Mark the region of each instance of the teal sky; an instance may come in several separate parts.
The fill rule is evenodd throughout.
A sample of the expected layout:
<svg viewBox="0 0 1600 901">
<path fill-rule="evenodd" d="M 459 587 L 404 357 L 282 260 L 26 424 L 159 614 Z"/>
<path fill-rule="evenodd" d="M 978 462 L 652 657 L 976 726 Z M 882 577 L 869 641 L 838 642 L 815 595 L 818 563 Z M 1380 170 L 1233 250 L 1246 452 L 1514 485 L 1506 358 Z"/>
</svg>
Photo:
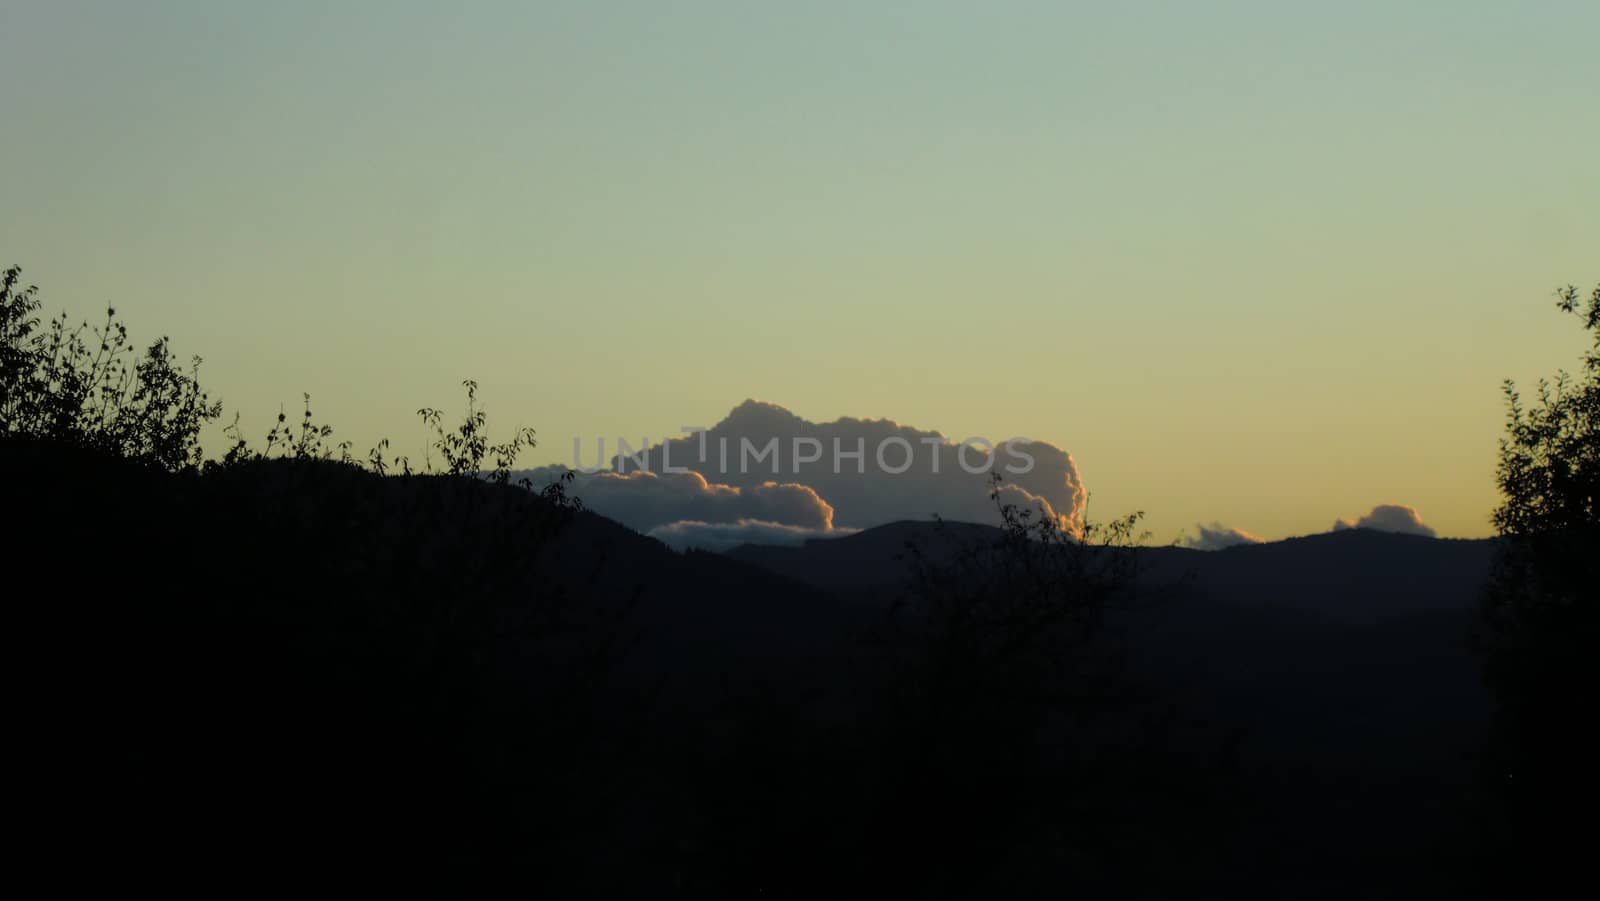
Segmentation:
<svg viewBox="0 0 1600 901">
<path fill-rule="evenodd" d="M 478 378 L 493 425 L 534 425 L 545 441 L 532 463 L 566 459 L 573 436 L 661 437 L 687 424 L 709 425 L 748 395 L 782 404 L 811 419 L 881 415 L 958 437 L 1029 435 L 1073 452 L 1101 516 L 1142 508 L 1160 541 L 1203 519 L 1274 537 L 1318 531 L 1384 502 L 1412 504 L 1444 535 L 1487 535 L 1503 377 L 1529 381 L 1576 362 L 1585 340 L 1551 305 L 1555 285 L 1600 279 L 1600 3 L 1267 3 L 624 3 L 571 4 L 3 3 L 0 10 L 0 264 L 19 263 L 52 308 L 87 315 L 114 301 L 139 340 L 170 333 L 179 352 L 206 356 L 205 381 L 256 436 L 307 390 L 319 416 L 362 448 L 386 434 L 404 451 L 422 447 L 417 406 L 457 407 L 461 378 Z"/>
</svg>

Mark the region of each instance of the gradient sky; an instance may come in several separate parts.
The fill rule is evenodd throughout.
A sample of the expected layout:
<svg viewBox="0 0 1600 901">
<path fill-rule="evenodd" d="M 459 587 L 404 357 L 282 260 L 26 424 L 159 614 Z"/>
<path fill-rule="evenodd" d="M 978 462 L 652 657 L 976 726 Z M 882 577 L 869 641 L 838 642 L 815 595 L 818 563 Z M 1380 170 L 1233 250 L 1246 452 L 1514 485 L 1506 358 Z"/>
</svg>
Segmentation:
<svg viewBox="0 0 1600 901">
<path fill-rule="evenodd" d="M 658 439 L 684 425 L 711 425 L 747 395 L 777 402 L 812 420 L 881 415 L 959 437 L 1029 435 L 1072 451 L 1102 517 L 1142 507 L 1158 541 L 1212 519 L 1271 538 L 1323 530 L 1382 501 L 1412 504 L 1444 535 L 1487 535 L 1503 377 L 1529 380 L 1575 364 L 1586 342 L 1552 307 L 1552 288 L 1600 278 L 1600 3 L 1526 3 L 749 3 L 95 3 L 1 1 L 0 17 L 0 264 L 20 263 L 50 307 L 88 315 L 112 300 L 139 340 L 170 333 L 179 352 L 206 356 L 205 381 L 255 437 L 307 390 L 319 416 L 363 449 L 383 434 L 413 453 L 424 443 L 417 406 L 457 407 L 461 378 L 478 378 L 493 426 L 534 425 L 545 441 L 531 462 L 566 460 L 574 435 Z"/>
</svg>

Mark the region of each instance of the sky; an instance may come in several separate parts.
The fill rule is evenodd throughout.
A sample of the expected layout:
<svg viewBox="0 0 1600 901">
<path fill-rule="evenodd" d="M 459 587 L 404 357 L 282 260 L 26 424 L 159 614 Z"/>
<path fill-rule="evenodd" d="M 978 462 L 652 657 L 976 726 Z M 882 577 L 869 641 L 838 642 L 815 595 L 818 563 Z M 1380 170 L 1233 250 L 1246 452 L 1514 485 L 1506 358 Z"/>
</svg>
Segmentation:
<svg viewBox="0 0 1600 901">
<path fill-rule="evenodd" d="M 459 407 L 461 379 L 477 379 L 492 427 L 534 426 L 543 442 L 527 463 L 570 462 L 572 438 L 663 439 L 686 425 L 713 425 L 746 397 L 777 403 L 813 421 L 880 416 L 954 436 L 1029 437 L 1068 449 L 1091 495 L 1091 518 L 1142 510 L 1160 542 L 1205 521 L 1271 538 L 1322 531 L 1384 503 L 1411 505 L 1443 536 L 1489 535 L 1503 378 L 1531 381 L 1577 363 L 1585 338 L 1552 304 L 1555 286 L 1600 280 L 1600 5 L 1592 2 L 850 3 L 104 3 L 3 0 L 0 12 L 0 265 L 20 264 L 49 307 L 88 316 L 113 302 L 138 340 L 169 334 L 178 352 L 206 357 L 202 380 L 253 437 L 309 391 L 316 415 L 362 449 L 383 436 L 420 456 L 419 406 Z"/>
</svg>

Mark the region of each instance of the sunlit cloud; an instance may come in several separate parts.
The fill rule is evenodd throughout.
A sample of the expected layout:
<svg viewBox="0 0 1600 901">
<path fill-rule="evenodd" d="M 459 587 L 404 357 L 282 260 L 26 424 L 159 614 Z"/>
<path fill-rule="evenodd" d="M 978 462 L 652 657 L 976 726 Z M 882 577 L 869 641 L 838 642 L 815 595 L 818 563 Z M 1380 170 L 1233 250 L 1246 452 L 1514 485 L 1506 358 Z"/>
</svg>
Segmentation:
<svg viewBox="0 0 1600 901">
<path fill-rule="evenodd" d="M 767 481 L 741 486 L 711 483 L 699 472 L 665 473 L 635 471 L 624 474 L 609 472 L 577 475 L 566 489 L 591 510 L 643 533 L 681 520 L 709 523 L 766 522 L 825 532 L 833 527 L 834 509 L 813 490 L 802 484 Z M 522 473 L 536 488 L 549 483 L 566 471 L 566 467 L 554 466 Z"/>
<path fill-rule="evenodd" d="M 1420 513 L 1414 508 L 1406 505 L 1392 504 L 1381 504 L 1376 506 L 1367 514 L 1355 520 L 1343 519 L 1337 520 L 1332 527 L 1333 531 L 1361 528 L 1396 533 L 1418 535 L 1429 537 L 1437 537 L 1435 530 L 1423 523 Z"/>
<path fill-rule="evenodd" d="M 1203 524 L 1196 524 L 1197 535 L 1184 537 L 1181 543 L 1184 547 L 1201 550 L 1212 551 L 1236 546 L 1263 543 L 1264 539 L 1240 529 L 1227 527 L 1217 521 L 1209 525 Z"/>
<path fill-rule="evenodd" d="M 746 487 L 772 480 L 805 484 L 833 508 L 835 525 L 862 529 L 899 520 L 925 520 L 937 515 L 954 521 L 999 522 L 997 507 L 991 496 L 990 472 L 1002 476 L 1001 501 L 1038 510 L 1072 532 L 1081 527 L 1087 492 L 1070 455 L 1052 444 L 1009 436 L 957 439 L 890 420 L 844 417 L 820 423 L 801 418 L 778 404 L 746 399 L 718 423 L 702 432 L 653 443 L 638 455 L 609 457 L 609 469 L 682 467 L 703 474 L 709 483 Z"/>
<path fill-rule="evenodd" d="M 790 540 L 796 535 L 835 534 L 902 520 L 928 520 L 937 516 L 953 521 L 998 523 L 1000 503 L 1030 510 L 1072 533 L 1080 531 L 1087 492 L 1070 455 L 1052 444 L 1020 438 L 952 440 L 940 432 L 919 429 L 887 419 L 842 418 L 818 424 L 774 404 L 747 399 L 714 426 L 662 441 L 641 440 L 623 447 L 599 437 L 575 440 L 571 465 L 554 465 L 518 474 L 540 488 L 571 469 L 579 470 L 567 490 L 594 512 L 681 546 L 683 537 L 692 535 L 704 547 L 735 534 Z M 991 472 L 1002 477 L 998 486 L 990 481 Z"/>
</svg>

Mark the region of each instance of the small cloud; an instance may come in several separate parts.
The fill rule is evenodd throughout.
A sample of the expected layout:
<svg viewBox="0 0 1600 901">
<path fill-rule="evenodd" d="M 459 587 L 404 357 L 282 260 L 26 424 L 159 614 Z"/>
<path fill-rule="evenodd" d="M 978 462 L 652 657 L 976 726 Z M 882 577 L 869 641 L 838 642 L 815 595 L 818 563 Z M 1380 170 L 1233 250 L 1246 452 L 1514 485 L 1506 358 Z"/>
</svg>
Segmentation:
<svg viewBox="0 0 1600 901">
<path fill-rule="evenodd" d="M 712 523 L 690 520 L 678 521 L 652 529 L 646 534 L 661 541 L 676 550 L 698 549 L 719 552 L 747 543 L 774 545 L 798 546 L 808 539 L 842 537 L 857 531 L 852 529 L 835 529 L 811 528 L 761 520 L 743 519 L 730 523 Z"/>
<path fill-rule="evenodd" d="M 1226 527 L 1217 521 L 1210 525 L 1196 524 L 1196 529 L 1199 534 L 1195 537 L 1186 536 L 1182 542 L 1182 546 L 1198 550 L 1213 551 L 1235 546 L 1264 543 L 1264 539 L 1240 529 Z"/>
<path fill-rule="evenodd" d="M 1428 537 L 1437 537 L 1435 530 L 1424 523 L 1418 511 L 1414 508 L 1406 505 L 1392 504 L 1382 504 L 1376 506 L 1366 515 L 1356 520 L 1340 519 L 1333 524 L 1332 531 L 1340 531 L 1359 528 L 1395 533 L 1417 535 Z"/>
</svg>

